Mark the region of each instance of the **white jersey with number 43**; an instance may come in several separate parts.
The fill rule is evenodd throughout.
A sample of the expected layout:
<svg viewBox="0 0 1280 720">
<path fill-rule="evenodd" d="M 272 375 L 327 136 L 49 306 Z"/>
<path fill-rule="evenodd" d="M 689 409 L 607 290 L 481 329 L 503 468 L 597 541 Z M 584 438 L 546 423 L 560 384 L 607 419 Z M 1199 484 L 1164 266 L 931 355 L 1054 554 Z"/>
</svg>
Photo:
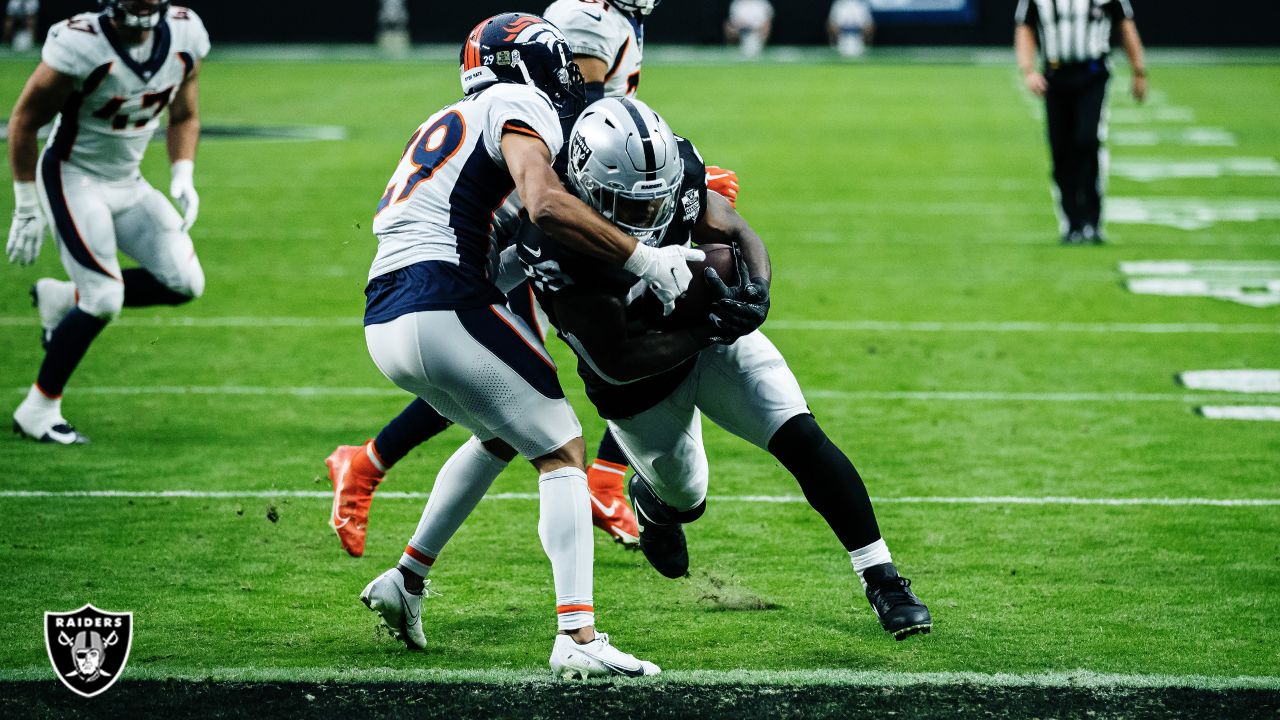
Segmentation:
<svg viewBox="0 0 1280 720">
<path fill-rule="evenodd" d="M 554 158 L 563 144 L 563 132 L 557 112 L 546 94 L 530 86 L 499 82 L 435 113 L 413 133 L 377 207 L 373 228 L 380 244 L 369 274 L 370 279 L 419 262 L 442 261 L 457 266 L 472 279 L 487 282 L 491 229 L 495 214 L 515 189 L 502 152 L 502 134 L 512 132 L 541 138 Z"/>
<path fill-rule="evenodd" d="M 546 9 L 544 17 L 558 27 L 566 37 L 574 54 L 588 56 L 603 61 L 608 68 L 605 79 L 605 97 L 635 96 L 639 86 L 643 56 L 643 30 L 627 16 L 613 7 L 605 0 L 557 0 Z"/>
<path fill-rule="evenodd" d="M 147 54 L 140 60 L 135 58 L 105 16 L 89 13 L 80 14 L 51 27 L 41 55 L 44 63 L 60 73 L 75 78 L 75 89 L 60 114 L 45 152 L 54 152 L 67 164 L 85 173 L 110 180 L 126 179 L 136 174 L 142 157 L 164 111 L 183 82 L 210 50 L 209 36 L 200 18 L 190 9 L 171 6 L 165 19 L 152 31 Z"/>
</svg>

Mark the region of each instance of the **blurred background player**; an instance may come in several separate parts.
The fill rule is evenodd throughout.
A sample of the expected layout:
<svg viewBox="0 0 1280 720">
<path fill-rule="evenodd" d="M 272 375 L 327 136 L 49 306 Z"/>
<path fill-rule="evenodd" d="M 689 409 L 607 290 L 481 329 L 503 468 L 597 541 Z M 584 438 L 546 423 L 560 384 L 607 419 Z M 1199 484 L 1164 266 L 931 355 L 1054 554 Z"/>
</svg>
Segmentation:
<svg viewBox="0 0 1280 720">
<path fill-rule="evenodd" d="M 587 101 L 636 94 L 640 83 L 643 57 L 644 21 L 661 0 L 558 0 L 547 7 L 545 17 L 563 31 L 584 79 Z M 330 522 L 347 552 L 356 557 L 363 556 L 372 496 L 387 471 L 414 448 L 449 427 L 449 422 L 418 398 L 363 446 L 340 446 L 325 460 L 335 493 Z M 626 458 L 607 430 L 588 470 L 593 524 L 624 547 L 635 547 L 639 536 L 636 522 L 622 485 L 628 470 Z M 546 326 L 529 287 L 523 283 L 509 294 L 509 306 L 541 335 Z M 708 183 L 736 205 L 738 180 L 735 172 L 708 166 Z"/>
<path fill-rule="evenodd" d="M 836 0 L 832 3 L 828 20 L 828 32 L 830 43 L 842 57 L 857 58 L 864 55 L 873 38 L 875 27 L 873 16 L 866 0 Z"/>
<path fill-rule="evenodd" d="M 410 48 L 409 15 L 405 0 L 380 0 L 378 19 L 378 28 L 377 43 L 379 48 L 384 54 L 395 57 L 405 56 Z"/>
<path fill-rule="evenodd" d="M 1015 13 L 1015 53 L 1028 90 L 1045 100 L 1047 128 L 1053 167 L 1052 171 L 1062 244 L 1103 244 L 1102 210 L 1107 160 L 1105 145 L 1107 130 L 1104 108 L 1111 71 L 1109 57 L 1114 30 L 1118 29 L 1121 41 L 1132 67 L 1132 96 L 1141 103 L 1147 95 L 1145 56 L 1129 0 L 1104 0 L 1100 2 L 1077 2 L 1073 0 L 1020 0 Z M 1044 69 L 1037 69 L 1037 49 Z"/>
<path fill-rule="evenodd" d="M 549 663 L 558 675 L 652 675 L 658 668 L 611 647 L 608 636 L 596 633 L 593 599 L 593 541 L 580 425 L 559 384 L 555 367 L 538 336 L 508 309 L 489 269 L 490 232 L 495 208 L 516 191 L 532 221 L 574 249 L 636 274 L 672 307 L 691 279 L 686 260 L 702 254 L 685 248 L 653 248 L 638 243 L 565 190 L 552 164 L 563 143 L 563 122 L 578 115 L 584 101 L 582 82 L 567 42 L 555 27 L 536 15 L 508 13 L 488 18 L 473 29 L 460 53 L 463 100 L 439 110 L 413 134 L 377 207 L 373 228 L 379 242 L 366 290 L 365 332 L 370 355 L 385 376 L 473 434 L 443 467 L 416 529 L 397 565 L 371 581 L 360 597 L 394 635 L 412 647 L 425 647 L 420 610 L 427 579 L 441 550 L 507 463 L 519 453 L 538 470 L 539 534 L 553 570 L 558 631 Z"/>
<path fill-rule="evenodd" d="M 7 43 L 11 41 L 13 50 L 20 53 L 29 51 L 33 45 L 40 5 L 40 0 L 10 0 L 7 4 L 3 41 Z"/>
<path fill-rule="evenodd" d="M 29 265 L 40 253 L 46 217 L 51 223 L 70 282 L 43 278 L 31 289 L 43 329 L 46 352 L 35 382 L 14 414 L 14 431 L 42 442 L 77 444 L 87 440 L 62 417 L 61 400 L 66 383 L 96 337 L 124 306 L 180 305 L 202 295 L 205 278 L 188 232 L 197 217 L 198 199 L 192 179 L 199 132 L 197 79 L 200 63 L 210 49 L 208 34 L 196 13 L 161 0 L 102 0 L 102 14 L 79 14 L 50 28 L 42 59 L 25 86 L 9 122 L 9 150 L 16 204 L 7 246 L 9 261 Z M 167 106 L 169 110 L 167 145 L 171 168 L 170 193 L 182 214 L 142 177 L 138 166 Z M 58 121 L 37 163 L 37 130 L 57 116 Z M 122 270 L 116 252 L 124 251 L 142 266 Z"/>
<path fill-rule="evenodd" d="M 733 0 L 729 7 L 729 14 L 725 24 L 725 35 L 727 43 L 738 44 L 744 57 L 754 58 L 759 56 L 768 42 L 771 33 L 774 8 L 768 0 Z"/>
</svg>

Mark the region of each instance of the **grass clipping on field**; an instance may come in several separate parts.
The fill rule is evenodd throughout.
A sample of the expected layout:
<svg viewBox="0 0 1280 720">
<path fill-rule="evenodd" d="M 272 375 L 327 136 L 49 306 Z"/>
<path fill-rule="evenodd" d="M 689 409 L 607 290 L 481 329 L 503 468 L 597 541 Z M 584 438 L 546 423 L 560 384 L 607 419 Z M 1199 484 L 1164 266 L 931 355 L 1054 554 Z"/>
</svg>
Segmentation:
<svg viewBox="0 0 1280 720">
<path fill-rule="evenodd" d="M 699 593 L 698 602 L 712 610 L 721 611 L 764 611 L 780 609 L 781 606 L 753 592 L 748 588 L 739 583 L 736 577 L 731 575 L 724 576 L 709 572 L 689 575 L 688 580 L 692 588 Z"/>
</svg>

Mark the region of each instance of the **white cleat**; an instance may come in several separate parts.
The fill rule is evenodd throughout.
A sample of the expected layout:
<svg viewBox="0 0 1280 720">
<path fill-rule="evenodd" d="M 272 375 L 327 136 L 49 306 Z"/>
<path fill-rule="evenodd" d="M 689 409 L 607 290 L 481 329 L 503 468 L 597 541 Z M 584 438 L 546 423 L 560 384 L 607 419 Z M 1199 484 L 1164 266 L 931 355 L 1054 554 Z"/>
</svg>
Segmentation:
<svg viewBox="0 0 1280 720">
<path fill-rule="evenodd" d="M 577 644 L 569 635 L 558 634 L 555 641 L 549 663 L 554 675 L 567 680 L 617 676 L 636 677 L 658 675 L 662 670 L 653 663 L 639 659 L 610 645 L 608 634 L 598 632 L 594 640 L 585 644 Z"/>
<path fill-rule="evenodd" d="M 43 443 L 66 445 L 88 444 L 88 438 L 76 431 L 60 413 L 60 399 L 49 399 L 33 386 L 30 390 L 27 397 L 15 411 L 13 417 L 13 429 L 16 434 L 22 435 Z"/>
<path fill-rule="evenodd" d="M 42 345 L 47 346 L 53 331 L 57 326 L 75 306 L 75 285 L 71 282 L 58 280 L 51 278 L 41 278 L 33 285 L 30 291 L 33 303 L 38 312 L 42 329 Z"/>
<path fill-rule="evenodd" d="M 383 625 L 394 638 L 403 642 L 410 648 L 422 649 L 426 647 L 426 641 L 421 620 L 421 605 L 430 581 L 425 581 L 423 594 L 415 594 L 407 591 L 403 583 L 403 576 L 397 568 L 391 568 L 370 582 L 361 593 L 360 598 L 365 605 L 380 615 Z"/>
</svg>

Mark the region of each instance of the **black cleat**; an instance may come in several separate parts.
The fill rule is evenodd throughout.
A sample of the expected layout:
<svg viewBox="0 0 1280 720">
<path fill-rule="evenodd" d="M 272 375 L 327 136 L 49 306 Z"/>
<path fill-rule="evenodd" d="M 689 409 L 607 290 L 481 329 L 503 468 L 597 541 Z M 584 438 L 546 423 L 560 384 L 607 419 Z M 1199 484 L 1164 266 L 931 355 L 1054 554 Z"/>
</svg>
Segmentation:
<svg viewBox="0 0 1280 720">
<path fill-rule="evenodd" d="M 642 479 L 634 475 L 628 488 L 631 504 L 636 513 L 639 532 L 639 547 L 650 564 L 663 576 L 674 579 L 688 575 L 689 559 L 686 540 L 681 523 L 657 525 L 650 518 L 664 513 L 661 502 Z"/>
<path fill-rule="evenodd" d="M 900 641 L 912 635 L 929 633 L 932 626 L 932 619 L 927 607 L 910 589 L 910 580 L 900 576 L 892 563 L 885 563 L 864 570 L 863 577 L 867 585 L 866 596 L 875 611 L 884 630 Z"/>
</svg>

